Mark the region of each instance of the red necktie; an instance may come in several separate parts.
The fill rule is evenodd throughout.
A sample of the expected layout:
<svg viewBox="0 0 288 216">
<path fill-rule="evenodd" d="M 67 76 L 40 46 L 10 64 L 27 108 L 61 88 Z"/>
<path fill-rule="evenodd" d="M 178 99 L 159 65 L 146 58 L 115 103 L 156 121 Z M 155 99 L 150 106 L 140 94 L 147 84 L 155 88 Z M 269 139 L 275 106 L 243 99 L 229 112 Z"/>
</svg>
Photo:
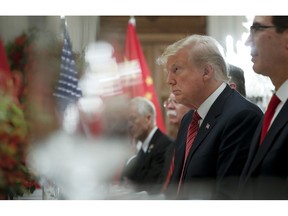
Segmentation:
<svg viewBox="0 0 288 216">
<path fill-rule="evenodd" d="M 194 140 L 197 134 L 199 125 L 198 124 L 198 123 L 201 118 L 197 112 L 196 110 L 193 115 L 192 120 L 189 125 L 186 142 L 185 156 L 180 179 L 178 187 L 178 192 L 179 192 L 182 182 L 183 172 L 184 174 L 184 169 L 188 155 L 192 146 Z"/>
<path fill-rule="evenodd" d="M 260 144 L 261 145 L 268 130 L 270 124 L 275 112 L 275 110 L 278 105 L 281 101 L 278 97 L 274 94 L 270 101 L 267 109 L 265 113 L 264 118 L 262 129 L 261 135 Z"/>
</svg>

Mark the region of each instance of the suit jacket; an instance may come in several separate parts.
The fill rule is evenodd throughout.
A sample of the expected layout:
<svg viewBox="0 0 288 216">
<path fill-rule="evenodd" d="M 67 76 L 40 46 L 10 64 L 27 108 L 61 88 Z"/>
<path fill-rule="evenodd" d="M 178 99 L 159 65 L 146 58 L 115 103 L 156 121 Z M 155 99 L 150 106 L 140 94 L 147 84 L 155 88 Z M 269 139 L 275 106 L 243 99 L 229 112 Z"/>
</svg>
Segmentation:
<svg viewBox="0 0 288 216">
<path fill-rule="evenodd" d="M 286 102 L 275 119 L 267 133 L 260 147 L 259 144 L 262 127 L 263 118 L 256 131 L 250 148 L 248 158 L 241 176 L 240 187 L 240 199 L 288 199 L 288 180 L 287 182 L 288 173 L 288 119 L 287 115 L 288 111 L 288 100 Z"/>
<path fill-rule="evenodd" d="M 166 159 L 166 152 L 170 145 L 172 145 L 172 139 L 158 129 L 157 129 L 152 138 L 148 146 L 148 150 L 145 154 L 141 149 L 137 155 L 124 169 L 123 176 L 127 177 L 131 181 L 135 184 L 136 191 L 146 191 L 151 194 L 160 193 L 162 185 L 165 179 L 164 175 L 164 171 L 163 167 Z"/>
<path fill-rule="evenodd" d="M 193 113 L 192 109 L 185 115 L 181 123 L 176 141 L 175 160 L 175 169 L 173 174 L 166 194 L 167 198 L 174 199 L 233 199 L 238 187 L 239 177 L 246 161 L 251 140 L 257 126 L 263 115 L 262 111 L 254 104 L 250 102 L 243 97 L 236 91 L 227 86 L 211 106 L 199 129 L 187 158 L 186 165 L 183 172 L 182 186 L 177 197 L 175 197 L 182 170 L 184 158 L 187 132 Z"/>
</svg>

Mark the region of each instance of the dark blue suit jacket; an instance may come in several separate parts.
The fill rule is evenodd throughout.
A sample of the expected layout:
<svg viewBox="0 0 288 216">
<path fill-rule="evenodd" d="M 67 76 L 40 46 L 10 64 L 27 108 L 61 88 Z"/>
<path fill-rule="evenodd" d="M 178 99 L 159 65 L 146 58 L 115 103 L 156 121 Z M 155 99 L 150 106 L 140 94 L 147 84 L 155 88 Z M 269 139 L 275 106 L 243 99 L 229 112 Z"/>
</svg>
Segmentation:
<svg viewBox="0 0 288 216">
<path fill-rule="evenodd" d="M 181 123 L 176 141 L 175 162 L 175 169 L 173 174 L 166 194 L 168 198 L 172 199 L 176 198 L 180 199 L 233 199 L 237 190 L 239 178 L 247 158 L 250 143 L 257 126 L 263 114 L 261 110 L 254 104 L 250 102 L 243 97 L 236 91 L 227 86 L 212 105 L 203 121 L 189 153 L 184 171 L 182 185 L 179 193 L 177 197 L 175 196 L 183 165 L 186 138 L 189 124 L 192 118 L 193 111 L 188 112 L 184 117 Z"/>
<path fill-rule="evenodd" d="M 260 137 L 263 119 L 257 129 L 254 136 L 249 153 L 247 163 L 246 163 L 241 177 L 240 192 L 240 199 L 288 199 L 288 123 L 288 100 L 286 102 L 275 119 L 265 137 L 260 147 L 259 146 Z"/>
<path fill-rule="evenodd" d="M 137 155 L 125 168 L 123 174 L 126 177 L 135 184 L 135 191 L 146 191 L 151 194 L 160 193 L 161 191 L 162 185 L 164 181 L 164 166 L 166 158 L 166 152 L 170 145 L 172 145 L 172 139 L 158 129 L 157 129 L 150 142 L 148 148 L 147 152 L 140 154 L 140 151 Z"/>
</svg>

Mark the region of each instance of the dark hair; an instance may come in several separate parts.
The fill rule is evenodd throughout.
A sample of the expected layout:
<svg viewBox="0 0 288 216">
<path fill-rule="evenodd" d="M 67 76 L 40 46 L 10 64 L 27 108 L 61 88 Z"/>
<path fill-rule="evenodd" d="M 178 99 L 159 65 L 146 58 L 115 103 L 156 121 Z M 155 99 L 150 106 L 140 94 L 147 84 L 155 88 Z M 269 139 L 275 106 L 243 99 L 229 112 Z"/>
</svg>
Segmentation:
<svg viewBox="0 0 288 216">
<path fill-rule="evenodd" d="M 245 97 L 246 97 L 245 81 L 244 72 L 242 69 L 236 66 L 229 64 L 228 68 L 229 76 L 231 77 L 231 81 L 233 81 L 236 85 L 237 86 L 236 89 L 239 93 Z"/>
<path fill-rule="evenodd" d="M 276 27 L 276 32 L 279 33 L 283 33 L 287 28 L 288 30 L 288 16 L 272 16 L 272 22 Z"/>
</svg>

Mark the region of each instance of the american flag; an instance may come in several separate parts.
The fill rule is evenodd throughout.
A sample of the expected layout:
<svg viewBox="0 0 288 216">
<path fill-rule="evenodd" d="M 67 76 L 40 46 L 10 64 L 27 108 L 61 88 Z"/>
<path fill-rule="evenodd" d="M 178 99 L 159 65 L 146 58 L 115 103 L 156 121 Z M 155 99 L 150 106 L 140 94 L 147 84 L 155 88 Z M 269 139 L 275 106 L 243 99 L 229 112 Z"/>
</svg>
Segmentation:
<svg viewBox="0 0 288 216">
<path fill-rule="evenodd" d="M 74 60 L 72 51 L 71 46 L 70 38 L 68 33 L 67 26 L 66 22 L 65 21 L 64 34 L 64 44 L 62 49 L 61 60 L 61 70 L 57 87 L 55 92 L 54 95 L 57 99 L 57 101 L 60 113 L 62 113 L 63 114 L 67 106 L 71 103 L 75 103 L 82 96 L 82 92 L 80 88 L 78 86 L 78 74 L 76 69 L 76 65 Z"/>
</svg>

